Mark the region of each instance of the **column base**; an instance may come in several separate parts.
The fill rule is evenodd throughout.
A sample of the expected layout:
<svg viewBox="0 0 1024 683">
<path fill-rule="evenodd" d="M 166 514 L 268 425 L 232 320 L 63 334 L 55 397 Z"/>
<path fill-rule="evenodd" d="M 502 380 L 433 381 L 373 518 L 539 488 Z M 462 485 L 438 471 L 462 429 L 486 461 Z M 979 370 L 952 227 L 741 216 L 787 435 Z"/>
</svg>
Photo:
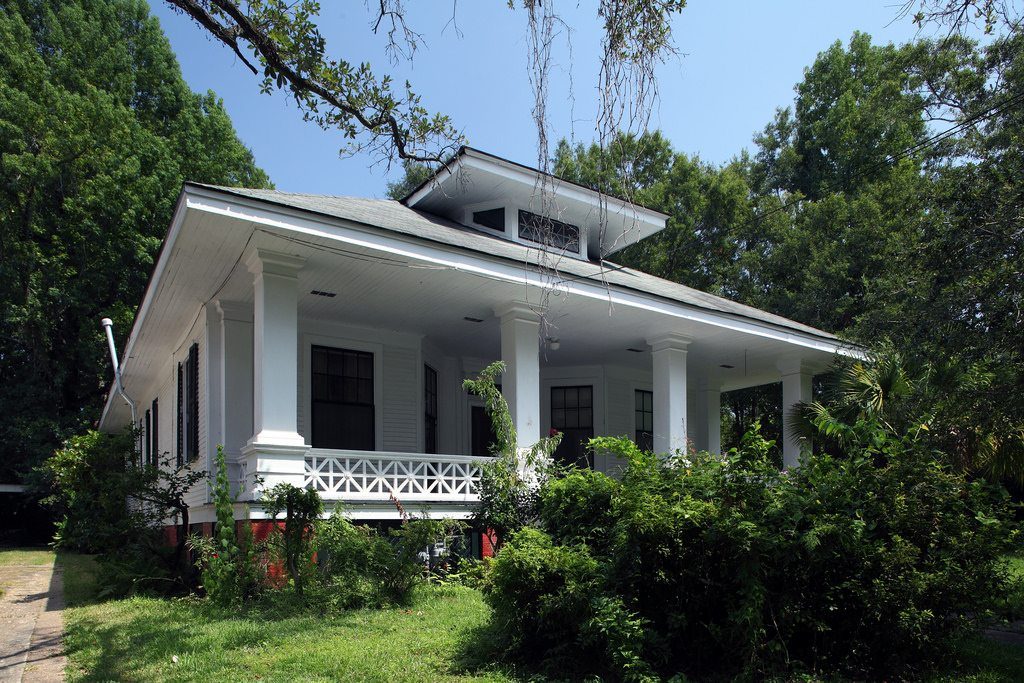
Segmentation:
<svg viewBox="0 0 1024 683">
<path fill-rule="evenodd" d="M 242 477 L 247 500 L 259 500 L 261 492 L 271 488 L 280 483 L 289 483 L 297 487 L 302 487 L 305 479 L 305 459 L 311 447 L 305 443 L 303 437 L 296 433 L 264 432 L 255 436 L 241 449 L 243 470 Z"/>
</svg>

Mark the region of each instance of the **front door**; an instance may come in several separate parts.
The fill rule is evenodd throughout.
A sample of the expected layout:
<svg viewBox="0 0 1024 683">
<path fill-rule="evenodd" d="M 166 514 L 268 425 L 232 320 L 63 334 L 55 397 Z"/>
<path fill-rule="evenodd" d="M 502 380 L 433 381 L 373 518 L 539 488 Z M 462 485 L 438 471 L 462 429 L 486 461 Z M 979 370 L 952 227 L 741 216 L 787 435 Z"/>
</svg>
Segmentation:
<svg viewBox="0 0 1024 683">
<path fill-rule="evenodd" d="M 594 437 L 593 418 L 593 386 L 565 386 L 551 388 L 551 427 L 562 433 L 562 439 L 554 455 L 555 460 L 564 464 L 572 464 L 581 467 L 592 467 L 592 453 L 587 442 Z"/>
<path fill-rule="evenodd" d="M 471 406 L 471 455 L 477 457 L 484 457 L 492 455 L 491 448 L 496 439 L 491 420 L 483 406 Z"/>
</svg>

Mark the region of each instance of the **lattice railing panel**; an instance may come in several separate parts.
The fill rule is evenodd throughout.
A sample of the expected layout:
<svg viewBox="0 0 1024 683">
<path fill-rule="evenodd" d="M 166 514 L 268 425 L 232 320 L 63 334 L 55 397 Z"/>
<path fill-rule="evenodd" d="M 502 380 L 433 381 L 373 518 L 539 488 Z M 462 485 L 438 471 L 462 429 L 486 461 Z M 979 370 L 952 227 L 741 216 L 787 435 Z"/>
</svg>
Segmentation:
<svg viewBox="0 0 1024 683">
<path fill-rule="evenodd" d="M 314 449 L 305 459 L 305 486 L 314 488 L 326 499 L 359 500 L 388 500 L 392 494 L 401 501 L 427 501 L 472 502 L 479 500 L 479 460 L 465 456 L 409 454 L 354 451 L 333 451 Z"/>
</svg>

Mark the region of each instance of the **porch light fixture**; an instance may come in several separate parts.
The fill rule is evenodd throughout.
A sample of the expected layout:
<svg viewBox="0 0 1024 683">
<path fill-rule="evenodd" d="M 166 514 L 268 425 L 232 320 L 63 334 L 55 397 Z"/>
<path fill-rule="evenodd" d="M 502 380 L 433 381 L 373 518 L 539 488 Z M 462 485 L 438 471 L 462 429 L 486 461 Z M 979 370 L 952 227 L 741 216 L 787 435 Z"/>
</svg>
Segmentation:
<svg viewBox="0 0 1024 683">
<path fill-rule="evenodd" d="M 560 347 L 560 341 L 558 338 L 554 338 L 548 337 L 546 341 L 550 350 L 557 351 Z"/>
<path fill-rule="evenodd" d="M 474 323 L 480 323 L 484 321 L 482 319 L 469 316 L 464 316 L 463 320 Z"/>
<path fill-rule="evenodd" d="M 735 366 L 728 364 L 722 364 L 718 367 L 725 369 L 734 369 Z"/>
<path fill-rule="evenodd" d="M 319 290 L 311 290 L 310 294 L 323 297 L 330 298 L 334 298 L 337 294 L 334 292 L 330 292 Z"/>
</svg>

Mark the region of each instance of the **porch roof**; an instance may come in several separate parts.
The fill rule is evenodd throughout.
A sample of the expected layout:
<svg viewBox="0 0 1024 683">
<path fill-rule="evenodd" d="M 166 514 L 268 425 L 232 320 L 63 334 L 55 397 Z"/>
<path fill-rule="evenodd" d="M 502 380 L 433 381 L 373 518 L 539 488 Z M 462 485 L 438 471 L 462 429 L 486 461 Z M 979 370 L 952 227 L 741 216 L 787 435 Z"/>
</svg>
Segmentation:
<svg viewBox="0 0 1024 683">
<path fill-rule="evenodd" d="M 336 197 L 187 184 L 182 192 L 172 224 L 121 357 L 126 390 L 139 398 L 166 373 L 170 359 L 213 300 L 252 305 L 254 281 L 242 262 L 246 252 L 256 247 L 293 254 L 307 259 L 300 274 L 299 318 L 343 321 L 355 326 L 419 334 L 455 355 L 487 360 L 500 352 L 496 308 L 517 299 L 530 300 L 541 290 L 556 290 L 548 311 L 566 351 L 548 358 L 548 364 L 613 365 L 650 370 L 650 357 L 644 352 L 649 338 L 667 333 L 685 334 L 694 340 L 689 353 L 696 379 L 715 380 L 726 390 L 778 380 L 777 362 L 789 355 L 822 371 L 836 354 L 859 355 L 857 348 L 821 330 L 630 269 L 571 258 L 560 259 L 554 277 L 536 268 L 544 252 L 495 237 L 390 200 Z M 103 429 L 127 423 L 127 409 L 111 392 L 101 422 Z M 322 291 L 348 294 L 329 298 L 314 295 Z"/>
<path fill-rule="evenodd" d="M 538 264 L 539 250 L 484 233 L 442 217 L 410 208 L 395 200 L 282 192 L 274 190 L 240 188 L 188 183 L 195 186 L 361 224 L 453 247 L 513 261 L 518 264 Z M 556 263 L 560 275 L 601 284 L 613 285 L 695 307 L 791 330 L 831 341 L 841 341 L 835 335 L 768 312 L 607 261 L 602 264 L 564 257 Z"/>
</svg>

